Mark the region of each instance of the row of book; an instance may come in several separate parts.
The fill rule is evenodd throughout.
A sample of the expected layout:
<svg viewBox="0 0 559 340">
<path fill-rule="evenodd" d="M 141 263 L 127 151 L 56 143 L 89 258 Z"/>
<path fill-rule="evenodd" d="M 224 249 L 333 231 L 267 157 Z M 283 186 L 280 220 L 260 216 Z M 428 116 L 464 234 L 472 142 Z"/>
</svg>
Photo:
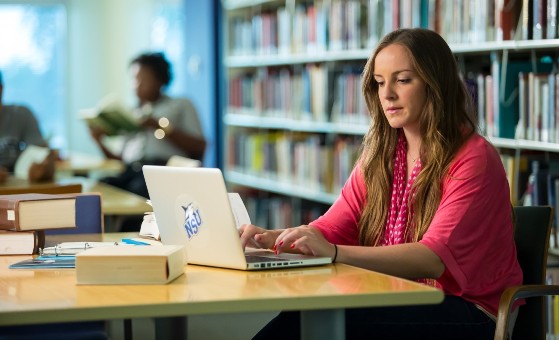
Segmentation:
<svg viewBox="0 0 559 340">
<path fill-rule="evenodd" d="M 261 68 L 253 73 L 243 73 L 229 78 L 228 95 L 228 108 L 231 113 L 251 111 L 263 116 L 278 117 L 300 120 L 308 120 L 320 122 L 333 122 L 359 124 L 368 124 L 370 120 L 361 90 L 362 78 L 361 69 L 347 66 L 340 69 L 322 64 L 310 64 L 292 68 Z"/>
<path fill-rule="evenodd" d="M 15 195 L 0 195 L 0 255 L 35 254 L 39 253 L 39 249 L 44 248 L 45 234 L 56 233 L 71 233 L 79 227 L 83 230 L 97 229 L 101 233 L 102 227 L 101 198 L 99 194 L 84 194 L 68 195 L 58 194 L 54 195 L 46 194 L 19 194 Z"/>
<path fill-rule="evenodd" d="M 366 37 L 366 32 L 362 30 L 364 22 L 362 14 L 364 10 L 362 2 L 358 0 L 341 1 L 335 0 L 330 3 L 322 2 L 299 4 L 293 9 L 283 6 L 256 14 L 252 13 L 247 17 L 246 13 L 239 13 L 230 17 L 229 22 L 229 33 L 230 54 L 235 55 L 307 53 L 311 53 L 325 50 L 358 49 L 363 47 L 363 41 Z"/>
<path fill-rule="evenodd" d="M 327 210 L 327 206 L 314 203 L 310 203 L 284 196 L 245 191 L 242 195 L 253 224 L 271 229 L 280 229 L 297 226 L 310 223 L 318 218 Z"/>
<path fill-rule="evenodd" d="M 284 2 L 277 2 L 277 7 L 265 6 L 255 13 L 253 9 L 246 11 L 235 11 L 229 14 L 229 55 L 256 55 L 312 53 L 329 50 L 350 50 L 374 47 L 382 36 L 398 28 L 421 27 L 437 31 L 450 43 L 465 43 L 510 40 L 553 39 L 558 38 L 557 15 L 557 0 L 482 0 L 460 1 L 424 0 L 333 0 L 329 1 L 296 1 L 294 6 L 284 6 Z"/>
<path fill-rule="evenodd" d="M 558 118 L 559 114 L 559 75 L 555 72 L 551 72 L 554 66 L 553 61 L 533 63 L 529 60 L 501 62 L 495 61 L 491 62 L 491 70 L 490 74 L 478 73 L 469 73 L 467 77 L 467 84 L 474 97 L 477 107 L 479 125 L 483 134 L 490 137 L 512 138 L 555 143 L 559 142 Z"/>
<path fill-rule="evenodd" d="M 240 129 L 231 129 L 228 138 L 228 148 L 227 168 L 266 178 L 272 178 L 284 183 L 299 185 L 310 190 L 327 193 L 338 193 L 349 176 L 357 158 L 361 143 L 361 137 L 345 137 L 337 136 L 331 140 L 325 137 L 314 134 L 279 132 L 268 132 Z"/>
<path fill-rule="evenodd" d="M 550 205 L 555 208 L 558 215 L 559 215 L 559 205 L 557 201 L 557 193 L 559 193 L 559 160 L 533 160 L 528 160 L 529 164 L 529 172 L 528 174 L 526 188 L 523 200 L 523 205 Z"/>
<path fill-rule="evenodd" d="M 559 74 L 555 73 L 543 74 L 531 73 L 519 73 L 519 120 L 516 131 L 515 137 L 524 139 L 555 143 L 559 142 Z"/>
<path fill-rule="evenodd" d="M 547 296 L 546 299 L 546 309 L 547 313 L 546 322 L 546 339 L 559 339 L 559 296 Z M 546 278 L 546 284 L 551 284 L 555 285 L 559 284 L 559 269 L 556 264 L 552 263 L 547 267 Z"/>
<path fill-rule="evenodd" d="M 232 77 L 229 81 L 228 109 L 230 113 L 249 112 L 262 116 L 277 117 L 306 121 L 352 123 L 368 125 L 370 120 L 361 90 L 362 74 L 359 68 L 350 66 L 340 67 L 323 64 L 309 64 L 291 68 L 261 68 L 254 72 L 243 73 Z M 491 73 L 469 72 L 465 78 L 476 105 L 481 132 L 488 137 L 513 138 L 555 143 L 559 141 L 559 74 L 551 71 L 553 67 L 552 62 L 534 64 L 528 60 L 510 61 L 505 64 L 494 60 L 491 64 Z"/>
<path fill-rule="evenodd" d="M 517 205 L 521 204 L 524 195 L 526 191 L 528 177 L 529 175 L 529 164 L 527 157 L 522 156 L 518 157 L 515 155 L 501 153 L 500 156 L 503 163 L 509 185 L 511 201 L 513 205 Z"/>
</svg>

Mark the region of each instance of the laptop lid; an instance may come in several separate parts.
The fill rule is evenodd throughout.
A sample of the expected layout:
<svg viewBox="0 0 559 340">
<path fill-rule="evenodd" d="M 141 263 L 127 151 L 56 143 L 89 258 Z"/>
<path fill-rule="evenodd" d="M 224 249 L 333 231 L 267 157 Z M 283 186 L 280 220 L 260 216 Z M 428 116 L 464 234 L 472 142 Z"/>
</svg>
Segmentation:
<svg viewBox="0 0 559 340">
<path fill-rule="evenodd" d="M 142 168 L 155 215 L 162 243 L 170 245 L 183 245 L 185 249 L 185 262 L 195 264 L 247 270 L 271 269 L 317 265 L 332 263 L 330 257 L 318 257 L 295 254 L 282 254 L 276 255 L 269 251 L 244 252 L 241 245 L 234 215 L 221 170 L 214 168 L 191 168 L 156 166 L 147 165 Z"/>
<path fill-rule="evenodd" d="M 219 169 L 211 168 L 194 168 L 155 166 L 145 165 L 143 171 L 160 234 L 161 242 L 166 245 L 183 245 L 185 249 L 185 260 L 189 263 L 240 269 L 247 269 L 246 261 L 235 224 L 222 174 Z"/>
</svg>

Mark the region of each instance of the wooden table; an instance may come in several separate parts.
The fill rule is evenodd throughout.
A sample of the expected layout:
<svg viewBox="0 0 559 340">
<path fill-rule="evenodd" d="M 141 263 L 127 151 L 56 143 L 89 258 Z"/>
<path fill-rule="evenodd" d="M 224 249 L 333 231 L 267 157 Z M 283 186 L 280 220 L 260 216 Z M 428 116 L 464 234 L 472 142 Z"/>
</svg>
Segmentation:
<svg viewBox="0 0 559 340">
<path fill-rule="evenodd" d="M 103 213 L 106 215 L 141 215 L 147 212 L 153 211 L 151 206 L 146 202 L 146 198 L 102 182 L 95 182 L 90 186 L 84 187 L 84 193 L 86 188 L 88 192 L 99 192 L 102 196 L 102 201 Z"/>
<path fill-rule="evenodd" d="M 344 308 L 362 307 L 434 304 L 442 301 L 443 293 L 439 290 L 406 280 L 341 264 L 306 268 L 270 270 L 255 272 L 250 272 L 190 265 L 185 266 L 185 274 L 166 285 L 76 285 L 75 270 L 7 270 L 9 264 L 27 258 L 23 256 L 5 256 L 0 258 L 0 325 L 18 325 L 72 321 L 173 317 L 190 315 L 295 310 L 302 310 L 302 334 L 304 338 L 320 338 L 325 335 L 329 337 L 344 338 Z M 167 328 L 160 337 L 172 337 L 173 331 Z M 105 240 L 120 238 L 122 234 L 105 235 Z"/>
<path fill-rule="evenodd" d="M 0 184 L 0 195 L 27 192 L 56 193 L 96 192 L 102 193 L 102 206 L 104 214 L 109 215 L 140 215 L 148 211 L 152 211 L 152 207 L 146 203 L 146 198 L 101 182 L 89 178 L 79 177 L 62 178 L 54 182 L 36 183 L 31 183 L 25 179 L 18 178 L 10 176 L 5 183 Z"/>
<path fill-rule="evenodd" d="M 152 207 L 146 202 L 146 198 L 119 188 L 112 186 L 108 184 L 91 179 L 85 178 L 72 178 L 73 181 L 79 179 L 83 187 L 83 192 L 96 192 L 101 193 L 103 214 L 105 218 L 105 230 L 115 232 L 120 230 L 123 223 L 127 216 L 142 215 L 146 212 L 153 211 Z M 140 224 L 136 228 L 140 229 Z"/>
<path fill-rule="evenodd" d="M 82 191 L 82 185 L 79 183 L 66 182 L 68 183 L 48 182 L 32 183 L 25 179 L 9 176 L 5 182 L 0 184 L 0 195 L 31 193 L 33 192 L 38 193 L 48 193 L 59 194 L 76 193 Z"/>
<path fill-rule="evenodd" d="M 105 175 L 116 174 L 120 173 L 124 168 L 123 162 L 119 160 L 109 159 L 80 154 L 78 153 L 72 153 L 66 160 L 60 160 L 56 162 L 56 171 L 58 176 L 70 176 L 70 177 L 79 175 L 82 176 L 91 177 L 97 173 Z"/>
</svg>

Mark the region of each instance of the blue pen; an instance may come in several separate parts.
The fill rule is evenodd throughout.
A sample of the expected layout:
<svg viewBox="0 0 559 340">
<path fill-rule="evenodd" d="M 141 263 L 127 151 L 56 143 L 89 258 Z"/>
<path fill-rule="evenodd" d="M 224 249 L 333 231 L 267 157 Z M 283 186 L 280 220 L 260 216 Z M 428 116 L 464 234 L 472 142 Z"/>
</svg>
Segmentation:
<svg viewBox="0 0 559 340">
<path fill-rule="evenodd" d="M 131 239 L 125 238 L 123 240 L 122 238 L 122 243 L 134 245 L 151 245 L 148 243 Z"/>
</svg>

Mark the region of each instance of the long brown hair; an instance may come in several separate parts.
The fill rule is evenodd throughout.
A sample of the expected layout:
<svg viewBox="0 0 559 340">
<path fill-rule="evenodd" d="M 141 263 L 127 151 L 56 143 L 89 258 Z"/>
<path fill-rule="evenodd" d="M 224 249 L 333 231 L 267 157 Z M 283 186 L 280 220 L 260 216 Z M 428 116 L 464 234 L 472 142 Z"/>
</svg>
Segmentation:
<svg viewBox="0 0 559 340">
<path fill-rule="evenodd" d="M 440 203 L 442 180 L 454 156 L 467 139 L 475 132 L 476 123 L 472 100 L 460 76 L 455 58 L 446 42 L 435 32 L 424 29 L 400 29 L 386 35 L 368 60 L 363 73 L 363 82 L 362 89 L 372 121 L 368 132 L 365 136 L 361 158 L 361 164 L 367 188 L 367 200 L 359 222 L 359 241 L 361 245 L 378 245 L 382 242 L 388 213 L 393 177 L 393 161 L 399 130 L 391 127 L 384 115 L 378 93 L 378 85 L 374 78 L 375 60 L 379 52 L 389 45 L 398 44 L 407 49 L 414 69 L 426 84 L 426 103 L 420 116 L 421 149 L 420 154 L 422 169 L 416 178 L 412 189 L 415 193 L 413 201 L 408 203 L 413 206 L 414 215 L 408 224 L 415 227 L 411 230 L 407 230 L 405 237 L 413 242 L 420 240 L 427 229 Z"/>
</svg>

